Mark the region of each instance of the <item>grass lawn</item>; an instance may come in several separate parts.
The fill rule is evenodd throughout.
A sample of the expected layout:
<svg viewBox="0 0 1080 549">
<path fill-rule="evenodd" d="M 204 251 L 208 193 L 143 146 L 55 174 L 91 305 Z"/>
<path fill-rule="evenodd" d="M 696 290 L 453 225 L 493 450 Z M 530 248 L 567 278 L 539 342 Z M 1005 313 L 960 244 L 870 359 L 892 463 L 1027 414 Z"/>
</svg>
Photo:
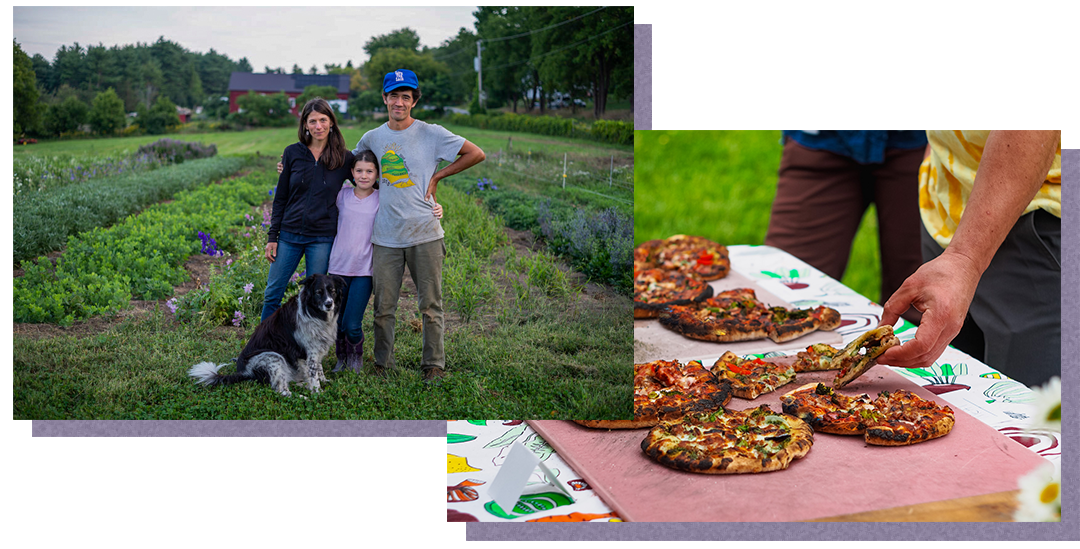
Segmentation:
<svg viewBox="0 0 1080 549">
<path fill-rule="evenodd" d="M 728 245 L 743 244 L 763 245 L 768 225 L 771 205 L 775 196 L 781 155 L 780 131 L 636 131 L 635 136 L 635 173 L 634 208 L 635 244 L 676 234 L 700 235 Z M 873 300 L 880 295 L 880 268 L 876 210 L 871 207 L 862 221 L 854 243 L 849 264 L 842 283 Z"/>
</svg>

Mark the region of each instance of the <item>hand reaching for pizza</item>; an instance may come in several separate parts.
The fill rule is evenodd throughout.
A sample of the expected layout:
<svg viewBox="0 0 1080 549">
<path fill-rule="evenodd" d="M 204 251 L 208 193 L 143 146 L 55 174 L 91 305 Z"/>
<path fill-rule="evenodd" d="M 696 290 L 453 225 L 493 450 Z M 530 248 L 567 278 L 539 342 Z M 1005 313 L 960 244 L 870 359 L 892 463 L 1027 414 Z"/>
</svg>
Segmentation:
<svg viewBox="0 0 1080 549">
<path fill-rule="evenodd" d="M 928 368 L 942 355 L 946 347 L 959 332 L 981 276 L 981 271 L 972 260 L 958 253 L 950 253 L 947 249 L 942 255 L 926 263 L 905 281 L 884 306 L 884 312 L 879 326 L 892 325 L 899 319 L 899 315 L 911 306 L 922 313 L 922 318 L 914 339 L 888 350 L 879 357 L 878 363 L 905 368 Z"/>
</svg>

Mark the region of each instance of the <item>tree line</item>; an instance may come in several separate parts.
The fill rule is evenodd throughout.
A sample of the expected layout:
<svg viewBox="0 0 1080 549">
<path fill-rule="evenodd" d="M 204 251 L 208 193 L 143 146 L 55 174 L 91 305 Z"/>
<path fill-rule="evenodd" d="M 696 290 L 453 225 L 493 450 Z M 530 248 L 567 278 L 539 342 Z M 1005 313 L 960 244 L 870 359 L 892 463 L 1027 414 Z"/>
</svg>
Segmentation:
<svg viewBox="0 0 1080 549">
<path fill-rule="evenodd" d="M 409 67 L 419 75 L 424 104 L 437 108 L 469 104 L 472 112 L 504 107 L 513 111 L 546 112 L 552 104 L 570 106 L 576 115 L 578 105 L 590 103 L 595 118 L 604 116 L 609 98 L 630 98 L 633 86 L 633 7 L 493 7 L 483 6 L 474 11 L 475 31 L 462 27 L 456 35 L 433 48 L 420 45 L 419 35 L 408 27 L 371 38 L 363 47 L 368 59 L 359 65 L 324 63 L 322 74 L 347 74 L 350 78 L 349 113 L 379 111 L 382 107 L 380 91 L 383 74 L 398 68 Z M 123 113 L 138 112 L 141 126 L 165 127 L 176 122 L 166 115 L 170 109 L 201 106 L 207 118 L 226 118 L 229 79 L 232 72 L 255 72 L 246 57 L 235 60 L 213 49 L 205 53 L 193 52 L 162 36 L 155 43 L 105 47 L 101 44 L 61 46 L 51 61 L 40 54 L 28 56 L 15 41 L 15 89 L 16 133 L 56 136 L 89 123 L 95 132 L 108 133 L 124 128 Z M 302 73 L 302 68 L 295 64 L 288 72 L 281 67 L 262 67 L 266 73 Z M 480 43 L 482 81 L 478 85 L 474 61 Z M 269 101 L 254 101 L 251 107 L 275 110 Z M 251 116 L 238 122 L 259 124 Z M 306 74 L 321 73 L 313 65 Z"/>
</svg>

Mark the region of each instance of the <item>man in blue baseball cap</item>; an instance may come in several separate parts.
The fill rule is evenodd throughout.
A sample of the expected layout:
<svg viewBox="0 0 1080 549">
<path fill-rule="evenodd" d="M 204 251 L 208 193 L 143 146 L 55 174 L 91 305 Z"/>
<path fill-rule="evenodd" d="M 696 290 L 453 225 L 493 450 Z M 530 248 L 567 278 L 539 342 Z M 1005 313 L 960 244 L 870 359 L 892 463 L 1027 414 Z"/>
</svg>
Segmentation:
<svg viewBox="0 0 1080 549">
<path fill-rule="evenodd" d="M 390 118 L 386 123 L 365 133 L 353 151 L 372 150 L 380 162 L 379 206 L 373 229 L 374 373 L 381 376 L 396 368 L 393 351 L 397 304 L 406 265 L 417 290 L 422 323 L 423 347 L 421 366 L 424 381 L 429 382 L 445 375 L 444 324 L 442 289 L 442 265 L 446 253 L 440 221 L 432 213 L 438 181 L 469 168 L 485 159 L 485 153 L 477 146 L 441 126 L 414 119 L 410 113 L 421 96 L 417 75 L 411 70 L 399 69 L 384 75 L 382 96 Z M 452 162 L 437 171 L 440 161 Z"/>
<path fill-rule="evenodd" d="M 418 79 L 413 71 L 406 69 L 400 69 L 386 74 L 384 78 L 383 89 L 384 94 L 395 89 L 405 87 L 415 89 L 419 89 Z"/>
</svg>

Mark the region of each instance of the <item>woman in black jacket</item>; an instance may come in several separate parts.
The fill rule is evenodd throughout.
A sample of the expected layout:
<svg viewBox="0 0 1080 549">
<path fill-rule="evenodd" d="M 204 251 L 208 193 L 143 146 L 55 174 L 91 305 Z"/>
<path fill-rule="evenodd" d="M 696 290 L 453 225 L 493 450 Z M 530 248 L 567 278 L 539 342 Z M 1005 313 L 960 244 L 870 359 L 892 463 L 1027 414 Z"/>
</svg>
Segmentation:
<svg viewBox="0 0 1080 549">
<path fill-rule="evenodd" d="M 351 153 L 345 146 L 344 139 L 331 106 L 323 98 L 314 98 L 306 103 L 300 116 L 298 134 L 299 141 L 285 149 L 282 157 L 283 171 L 279 174 L 265 255 L 271 263 L 261 316 L 262 322 L 280 307 L 285 290 L 301 259 L 306 258 L 306 274 L 326 274 L 331 249 L 337 228 L 337 215 L 336 198 L 344 181 L 350 177 Z"/>
</svg>

